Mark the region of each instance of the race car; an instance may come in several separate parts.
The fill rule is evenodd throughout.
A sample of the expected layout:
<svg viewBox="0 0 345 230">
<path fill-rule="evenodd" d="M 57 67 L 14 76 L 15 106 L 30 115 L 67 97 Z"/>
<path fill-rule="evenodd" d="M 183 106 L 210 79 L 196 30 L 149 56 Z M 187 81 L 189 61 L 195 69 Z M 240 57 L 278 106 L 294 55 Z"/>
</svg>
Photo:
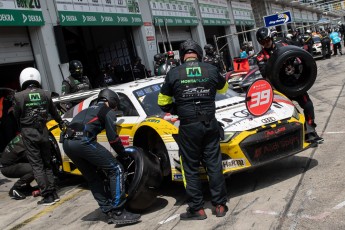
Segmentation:
<svg viewBox="0 0 345 230">
<path fill-rule="evenodd" d="M 304 117 L 289 99 L 279 92 L 274 92 L 272 106 L 263 116 L 253 116 L 247 110 L 245 97 L 230 89 L 224 94 L 216 94 L 216 119 L 224 125 L 224 139 L 220 141 L 222 158 L 223 174 L 228 177 L 231 173 L 252 168 L 293 155 L 308 148 L 310 144 L 305 141 Z M 158 95 L 165 76 L 159 76 L 135 81 L 116 86 L 108 87 L 119 95 L 121 103 L 119 107 L 119 116 L 117 120 L 117 130 L 124 147 L 135 146 L 143 150 L 135 157 L 145 157 L 150 159 L 142 159 L 140 164 L 145 164 L 146 172 L 153 171 L 156 184 L 151 181 L 146 187 L 159 187 L 160 174 L 166 177 L 170 176 L 173 181 L 182 181 L 182 174 L 178 150 L 178 136 L 179 120 L 177 116 L 162 112 L 157 103 Z M 60 141 L 60 129 L 55 121 L 50 121 L 47 126 L 51 132 L 55 144 L 53 150 L 55 158 L 55 168 L 60 171 L 73 174 L 80 174 L 78 169 L 63 151 Z M 63 119 L 70 120 L 80 111 L 96 103 L 99 89 L 87 92 L 79 93 L 54 99 L 55 103 L 63 103 L 73 100 L 79 100 L 84 97 L 85 99 L 64 114 Z M 113 151 L 109 145 L 104 131 L 97 137 L 99 142 L 111 151 Z M 138 180 L 148 180 L 151 175 L 142 172 Z M 205 170 L 200 164 L 200 173 L 202 178 L 207 179 Z"/>
<path fill-rule="evenodd" d="M 254 58 L 248 59 L 241 59 L 237 58 L 239 59 L 234 59 L 233 67 L 234 66 L 235 67 L 233 71 L 226 72 L 226 76 L 225 76 L 230 88 L 235 91 L 239 93 L 243 93 L 247 91 L 248 87 L 256 80 L 262 78 L 261 74 L 257 65 Z M 238 68 L 239 64 L 243 66 L 245 65 L 245 67 L 239 67 Z"/>
<path fill-rule="evenodd" d="M 322 57 L 322 49 L 321 38 L 319 36 L 315 35 L 312 38 L 314 42 L 313 47 L 313 57 L 315 58 Z"/>
</svg>

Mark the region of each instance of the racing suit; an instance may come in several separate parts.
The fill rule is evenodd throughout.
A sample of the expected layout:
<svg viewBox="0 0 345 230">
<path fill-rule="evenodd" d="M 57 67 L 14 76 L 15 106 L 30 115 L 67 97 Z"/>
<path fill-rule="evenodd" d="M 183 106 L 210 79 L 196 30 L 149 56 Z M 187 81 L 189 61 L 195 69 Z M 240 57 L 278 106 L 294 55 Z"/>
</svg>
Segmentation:
<svg viewBox="0 0 345 230">
<path fill-rule="evenodd" d="M 304 34 L 302 37 L 303 44 L 307 46 L 307 50 L 312 56 L 313 54 L 313 50 L 312 45 L 313 47 L 314 42 L 311 35 L 307 34 Z"/>
<path fill-rule="evenodd" d="M 306 120 L 306 130 L 308 136 L 308 133 L 315 133 L 315 129 L 316 125 L 314 121 L 315 120 L 314 107 L 312 102 L 307 92 L 305 92 L 305 93 L 299 96 L 293 97 L 289 97 L 290 100 L 293 100 L 297 102 L 302 109 L 303 109 Z M 289 45 L 286 43 L 274 43 L 273 41 L 272 47 L 268 49 L 264 48 L 258 53 L 257 58 L 257 64 L 261 73 L 261 74 L 265 79 L 266 77 L 266 64 L 268 60 L 275 50 L 276 51 L 280 47 Z M 299 67 L 299 63 L 296 59 L 293 63 L 294 67 L 297 72 L 300 68 Z"/>
<path fill-rule="evenodd" d="M 327 58 L 331 58 L 331 50 L 330 41 L 331 41 L 328 35 L 326 34 L 322 34 L 321 40 L 322 48 L 322 53 L 323 59 Z"/>
<path fill-rule="evenodd" d="M 15 99 L 14 114 L 19 124 L 24 144 L 27 150 L 27 157 L 32 167 L 35 179 L 41 191 L 42 196 L 45 197 L 53 195 L 56 191 L 54 180 L 54 177 L 50 161 L 51 159 L 49 132 L 46 126 L 46 122 L 48 121 L 49 114 L 61 125 L 63 122 L 51 98 L 51 93 L 42 89 L 30 86 L 26 89 L 16 94 L 15 95 Z"/>
<path fill-rule="evenodd" d="M 83 91 L 88 90 L 92 88 L 88 77 L 87 76 L 83 76 L 79 78 L 73 77 L 74 76 L 69 76 L 67 79 L 62 82 L 62 95 L 66 95 L 69 94 Z"/>
<path fill-rule="evenodd" d="M 5 176 L 9 178 L 19 178 L 19 180 L 15 182 L 12 188 L 21 190 L 31 187 L 30 183 L 34 180 L 33 170 L 27 158 L 27 153 L 21 135 L 19 134 L 7 145 L 4 151 L 1 155 L 0 160 L 1 165 L 2 163 L 1 173 Z"/>
<path fill-rule="evenodd" d="M 200 210 L 204 205 L 201 182 L 198 173 L 200 162 L 203 162 L 207 169 L 213 205 L 223 205 L 227 202 L 225 181 L 222 172 L 222 159 L 220 151 L 220 127 L 215 116 L 215 97 L 217 92 L 224 93 L 228 90 L 228 85 L 225 79 L 220 74 L 216 67 L 206 63 L 200 62 L 195 59 L 187 59 L 185 63 L 171 70 L 167 75 L 161 89 L 158 99 L 158 104 L 164 112 L 168 112 L 179 116 L 180 121 L 178 141 L 181 164 L 183 169 L 182 172 L 184 178 L 186 191 L 190 197 L 189 208 L 195 211 Z M 173 103 L 173 98 L 174 96 L 175 102 Z"/>
<path fill-rule="evenodd" d="M 92 193 L 100 208 L 105 213 L 123 208 L 125 201 L 124 168 L 107 149 L 97 142 L 97 136 L 104 128 L 110 145 L 119 155 L 126 153 L 121 141 L 116 131 L 116 116 L 115 111 L 106 106 L 104 102 L 98 102 L 97 104 L 86 109 L 77 114 L 70 123 L 66 133 L 67 133 L 63 141 L 63 148 L 65 152 L 74 163 L 88 182 Z M 103 170 L 109 180 L 110 186 L 110 195 L 104 188 L 103 178 L 98 174 L 97 170 Z"/>
</svg>

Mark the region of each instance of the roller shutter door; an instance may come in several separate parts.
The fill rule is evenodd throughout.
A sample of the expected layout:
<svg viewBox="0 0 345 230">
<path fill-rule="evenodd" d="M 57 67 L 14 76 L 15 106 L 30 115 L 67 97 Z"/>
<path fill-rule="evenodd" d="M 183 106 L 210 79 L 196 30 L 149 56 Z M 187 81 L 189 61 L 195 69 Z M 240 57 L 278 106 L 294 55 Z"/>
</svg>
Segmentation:
<svg viewBox="0 0 345 230">
<path fill-rule="evenodd" d="M 190 30 L 190 27 L 180 27 L 170 26 L 172 27 L 168 27 L 170 41 L 172 42 L 177 41 L 183 41 L 189 39 L 193 38 L 192 37 Z M 156 37 L 158 41 L 158 42 L 162 42 L 161 36 L 160 34 L 159 27 L 157 27 L 155 28 L 156 32 Z M 161 26 L 161 28 L 165 42 L 167 42 L 166 37 L 165 27 L 163 26 Z"/>
<path fill-rule="evenodd" d="M 26 62 L 33 61 L 34 59 L 30 43 L 30 40 L 27 31 L 25 27 L 1 27 L 0 46 L 0 65 L 5 64 L 11 63 Z"/>
</svg>

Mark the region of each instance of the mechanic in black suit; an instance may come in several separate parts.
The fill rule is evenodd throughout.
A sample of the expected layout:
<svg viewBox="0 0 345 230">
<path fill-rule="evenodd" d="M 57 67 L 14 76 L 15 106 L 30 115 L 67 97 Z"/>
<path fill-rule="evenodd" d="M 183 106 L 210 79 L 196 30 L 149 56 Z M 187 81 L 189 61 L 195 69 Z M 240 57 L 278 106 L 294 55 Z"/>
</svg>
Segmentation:
<svg viewBox="0 0 345 230">
<path fill-rule="evenodd" d="M 272 37 L 269 28 L 263 27 L 257 30 L 256 36 L 257 40 L 263 48 L 257 55 L 257 64 L 262 76 L 266 79 L 266 64 L 268 60 L 275 50 L 283 46 L 287 46 L 288 44 L 283 42 L 275 43 Z M 319 144 L 323 143 L 324 139 L 318 135 L 315 129 L 316 128 L 315 119 L 314 107 L 312 102 L 307 92 L 299 96 L 295 97 L 289 97 L 289 99 L 297 102 L 300 106 L 303 109 L 306 121 L 306 138 L 305 136 L 306 141 L 312 143 Z M 298 63 L 294 62 L 294 67 L 298 72 L 299 67 Z"/>
<path fill-rule="evenodd" d="M 120 100 L 117 94 L 108 88 L 100 91 L 97 104 L 88 108 L 83 110 L 75 116 L 69 125 L 63 139 L 63 149 L 77 167 L 88 182 L 92 193 L 95 199 L 100 207 L 101 211 L 107 215 L 109 219 L 109 223 L 122 224 L 129 224 L 138 222 L 141 215 L 129 212 L 124 207 L 126 200 L 124 178 L 124 168 L 116 159 L 109 150 L 97 142 L 97 136 L 104 128 L 110 145 L 119 156 L 127 156 L 127 152 L 123 146 L 121 140 L 116 131 L 116 115 L 115 111 L 120 104 Z M 104 180 L 98 174 L 99 169 L 104 171 L 110 185 L 110 191 L 105 191 Z"/>
<path fill-rule="evenodd" d="M 212 197 L 212 203 L 215 207 L 215 213 L 217 217 L 224 217 L 228 209 L 226 205 L 227 199 L 225 180 L 222 174 L 222 160 L 220 149 L 221 128 L 215 116 L 215 97 L 217 92 L 224 93 L 228 90 L 228 85 L 225 79 L 216 67 L 210 64 L 202 62 L 203 50 L 194 40 L 187 40 L 180 45 L 180 54 L 182 65 L 176 67 L 169 71 L 162 86 L 158 99 L 158 104 L 164 112 L 178 115 L 180 120 L 178 144 L 186 191 L 190 198 L 188 206 L 187 212 L 180 215 L 180 220 L 199 220 L 206 219 L 207 217 L 203 207 L 204 203 L 202 190 L 202 186 L 198 171 L 200 166 L 200 162 L 204 162 L 209 179 L 209 184 Z M 175 100 L 173 103 L 173 96 Z"/>
</svg>

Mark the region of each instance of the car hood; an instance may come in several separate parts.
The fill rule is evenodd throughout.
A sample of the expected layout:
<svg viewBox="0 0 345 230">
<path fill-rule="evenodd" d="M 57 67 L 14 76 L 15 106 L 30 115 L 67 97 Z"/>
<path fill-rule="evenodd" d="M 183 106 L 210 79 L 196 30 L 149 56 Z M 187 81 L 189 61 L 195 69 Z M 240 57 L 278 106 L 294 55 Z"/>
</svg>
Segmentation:
<svg viewBox="0 0 345 230">
<path fill-rule="evenodd" d="M 217 120 L 223 123 L 225 131 L 238 131 L 249 130 L 281 120 L 287 119 L 291 118 L 294 113 L 295 108 L 293 104 L 287 97 L 281 95 L 275 94 L 271 108 L 262 116 L 254 116 L 249 113 L 247 109 L 245 104 L 244 97 L 235 97 L 230 99 L 232 104 L 227 105 L 221 101 L 217 103 L 217 109 L 216 116 Z"/>
<path fill-rule="evenodd" d="M 279 120 L 290 119 L 293 115 L 295 111 L 295 106 L 289 99 L 284 96 L 279 94 L 275 94 L 271 108 L 263 115 L 258 117 L 251 115 L 248 111 L 246 107 L 245 100 L 244 96 L 237 96 L 224 100 L 216 102 L 216 117 L 218 121 L 224 124 L 224 131 L 241 131 L 250 130 L 279 121 Z M 161 118 L 171 123 L 175 126 L 179 127 L 179 121 L 177 116 L 167 113 L 161 114 Z"/>
</svg>

